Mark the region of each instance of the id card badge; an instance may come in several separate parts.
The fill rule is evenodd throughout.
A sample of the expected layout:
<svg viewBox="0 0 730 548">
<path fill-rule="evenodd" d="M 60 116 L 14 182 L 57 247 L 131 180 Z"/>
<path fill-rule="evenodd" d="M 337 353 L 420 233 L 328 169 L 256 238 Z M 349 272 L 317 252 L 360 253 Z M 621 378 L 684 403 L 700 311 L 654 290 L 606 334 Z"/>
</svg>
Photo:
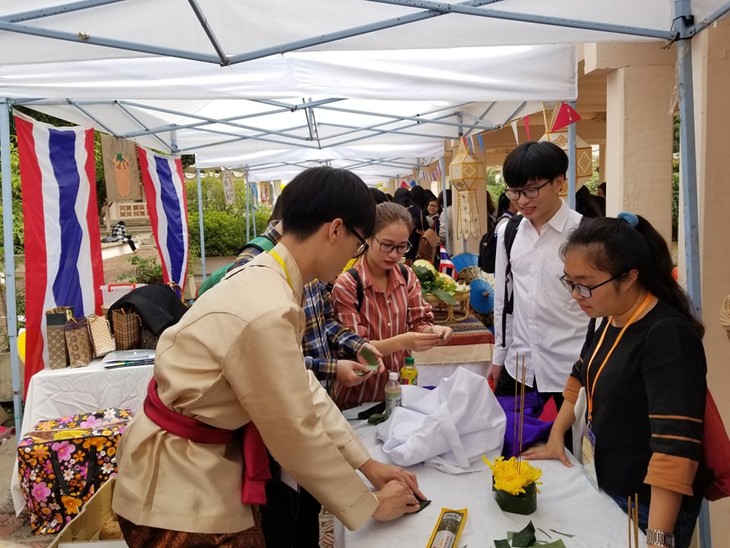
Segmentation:
<svg viewBox="0 0 730 548">
<path fill-rule="evenodd" d="M 582 437 L 582 464 L 585 472 L 588 478 L 595 488 L 598 490 L 597 474 L 595 464 L 595 436 L 592 431 L 590 423 L 585 425 Z"/>
</svg>

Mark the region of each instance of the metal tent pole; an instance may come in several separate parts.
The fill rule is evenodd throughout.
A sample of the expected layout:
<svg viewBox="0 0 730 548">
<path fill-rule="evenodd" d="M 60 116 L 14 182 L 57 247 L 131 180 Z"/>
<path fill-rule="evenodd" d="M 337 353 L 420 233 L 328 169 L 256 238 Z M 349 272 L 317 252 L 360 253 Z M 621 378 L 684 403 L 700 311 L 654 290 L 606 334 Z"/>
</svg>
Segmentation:
<svg viewBox="0 0 730 548">
<path fill-rule="evenodd" d="M 568 185 L 567 192 L 568 204 L 571 209 L 575 209 L 576 205 L 577 170 L 576 161 L 576 124 L 573 123 L 568 126 L 568 155 L 569 159 L 568 176 Z M 575 103 L 570 101 L 570 106 L 575 108 Z"/>
<path fill-rule="evenodd" d="M 2 184 L 3 226 L 3 240 L 5 260 L 5 272 L 7 328 L 9 344 L 15 427 L 16 439 L 20 439 L 22 420 L 22 411 L 20 372 L 17 342 L 17 319 L 14 244 L 13 232 L 12 196 L 10 133 L 10 108 L 8 99 L 0 98 L 0 177 Z"/>
<path fill-rule="evenodd" d="M 676 42 L 678 95 L 680 118 L 680 189 L 682 201 L 682 214 L 684 222 L 686 277 L 686 287 L 696 318 L 702 318 L 698 212 L 697 168 L 696 159 L 692 59 L 691 38 L 695 32 L 691 8 L 691 0 L 675 0 L 675 29 L 679 34 L 679 38 Z M 699 518 L 700 544 L 701 548 L 711 548 L 712 544 L 708 501 L 703 500 Z"/>
<path fill-rule="evenodd" d="M 198 206 L 199 222 L 200 244 L 202 279 L 205 280 L 207 275 L 206 268 L 205 239 L 204 228 L 203 198 L 202 193 L 202 187 L 201 172 L 199 168 L 196 168 L 196 177 Z"/>
</svg>

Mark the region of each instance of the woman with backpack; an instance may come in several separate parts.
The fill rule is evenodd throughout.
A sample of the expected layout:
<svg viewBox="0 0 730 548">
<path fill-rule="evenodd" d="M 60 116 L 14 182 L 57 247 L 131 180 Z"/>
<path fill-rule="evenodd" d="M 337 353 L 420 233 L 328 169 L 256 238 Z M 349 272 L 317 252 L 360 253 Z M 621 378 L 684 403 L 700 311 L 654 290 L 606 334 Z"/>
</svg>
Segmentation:
<svg viewBox="0 0 730 548">
<path fill-rule="evenodd" d="M 586 314 L 601 321 L 598 329 L 590 329 L 580 358 L 575 364 L 564 391 L 565 401 L 553 426 L 547 445 L 533 448 L 522 454 L 527 459 L 555 458 L 571 466 L 564 450 L 564 434 L 575 421 L 574 407 L 580 387 L 585 387 L 587 408 L 582 447 L 583 463 L 598 485 L 626 511 L 629 503 L 638 500 L 639 527 L 646 532 L 648 546 L 689 547 L 702 499 L 697 471 L 703 454 L 703 424 L 706 400 L 706 361 L 702 341 L 704 327 L 693 315 L 688 297 L 672 276 L 672 261 L 667 244 L 647 220 L 630 213 L 621 213 L 618 218 L 587 219 L 571 233 L 562 249 L 564 268 L 563 284 Z"/>
<path fill-rule="evenodd" d="M 339 276 L 332 291 L 339 322 L 370 342 L 382 353 L 386 371 L 371 377 L 360 385 L 348 388 L 336 384 L 334 399 L 340 408 L 347 409 L 368 402 L 383 401 L 385 385 L 390 371 L 398 371 L 411 350 L 424 351 L 450 340 L 452 328 L 434 325 L 431 305 L 424 300 L 419 282 L 414 272 L 401 261 L 411 247 L 409 239 L 413 226 L 411 215 L 403 206 L 390 202 L 377 205 L 374 235 L 367 240 L 368 248 L 364 256 L 349 270 Z"/>
</svg>

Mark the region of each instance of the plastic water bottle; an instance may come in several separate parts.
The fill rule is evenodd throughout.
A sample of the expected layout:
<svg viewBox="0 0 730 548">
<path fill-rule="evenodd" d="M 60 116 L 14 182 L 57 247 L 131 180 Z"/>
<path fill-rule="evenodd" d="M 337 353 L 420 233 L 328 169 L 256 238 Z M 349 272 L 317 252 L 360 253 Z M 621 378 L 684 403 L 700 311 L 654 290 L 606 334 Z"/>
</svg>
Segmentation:
<svg viewBox="0 0 730 548">
<path fill-rule="evenodd" d="M 398 379 L 398 372 L 389 372 L 389 379 L 384 388 L 385 396 L 385 415 L 390 416 L 395 408 L 402 405 L 402 389 Z"/>
<path fill-rule="evenodd" d="M 414 358 L 410 356 L 405 358 L 404 364 L 400 370 L 400 383 L 403 385 L 418 385 L 418 371 L 416 367 Z"/>
</svg>

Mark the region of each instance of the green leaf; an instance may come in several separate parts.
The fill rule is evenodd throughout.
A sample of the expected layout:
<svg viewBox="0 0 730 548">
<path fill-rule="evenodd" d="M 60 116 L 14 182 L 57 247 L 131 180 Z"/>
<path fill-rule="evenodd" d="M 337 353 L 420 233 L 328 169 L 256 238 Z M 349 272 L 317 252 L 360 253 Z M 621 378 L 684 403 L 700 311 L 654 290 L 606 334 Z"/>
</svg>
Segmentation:
<svg viewBox="0 0 730 548">
<path fill-rule="evenodd" d="M 456 301 L 452 295 L 446 291 L 441 289 L 436 289 L 432 291 L 434 295 L 447 304 L 451 305 L 455 305 Z"/>
<path fill-rule="evenodd" d="M 559 539 L 559 540 L 543 544 L 541 544 L 541 548 L 566 548 L 566 547 L 562 539 Z"/>
<path fill-rule="evenodd" d="M 530 521 L 526 527 L 522 530 L 514 534 L 512 538 L 512 546 L 515 548 L 522 548 L 529 547 L 534 545 L 536 541 L 535 534 L 535 528 L 531 521 Z"/>
<path fill-rule="evenodd" d="M 494 540 L 494 542 L 495 548 L 510 548 L 510 545 L 508 540 Z"/>
</svg>

